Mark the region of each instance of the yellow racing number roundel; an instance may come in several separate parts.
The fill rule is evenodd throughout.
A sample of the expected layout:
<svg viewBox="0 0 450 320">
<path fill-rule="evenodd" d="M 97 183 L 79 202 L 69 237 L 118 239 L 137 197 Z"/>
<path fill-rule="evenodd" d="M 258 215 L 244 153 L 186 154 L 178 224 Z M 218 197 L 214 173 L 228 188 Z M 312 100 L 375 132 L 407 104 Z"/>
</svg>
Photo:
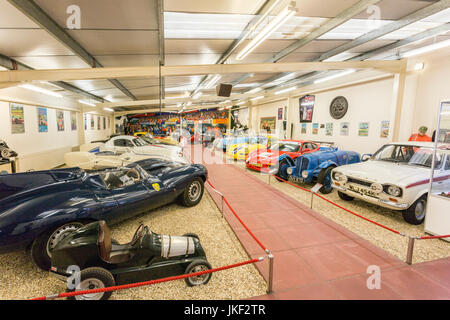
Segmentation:
<svg viewBox="0 0 450 320">
<path fill-rule="evenodd" d="M 160 187 L 158 183 L 154 183 L 153 185 L 152 183 L 152 187 L 157 191 L 161 190 L 160 189 Z"/>
</svg>

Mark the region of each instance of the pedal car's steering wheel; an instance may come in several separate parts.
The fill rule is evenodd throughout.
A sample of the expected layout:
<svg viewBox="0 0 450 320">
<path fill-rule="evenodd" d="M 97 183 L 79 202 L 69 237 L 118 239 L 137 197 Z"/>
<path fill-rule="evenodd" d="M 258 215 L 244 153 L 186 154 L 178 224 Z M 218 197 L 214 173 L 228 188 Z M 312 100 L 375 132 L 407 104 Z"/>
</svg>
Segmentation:
<svg viewBox="0 0 450 320">
<path fill-rule="evenodd" d="M 135 234 L 134 234 L 131 242 L 133 245 L 140 239 L 141 239 L 144 234 L 145 228 L 145 226 L 141 223 L 135 232 Z"/>
<path fill-rule="evenodd" d="M 140 181 L 140 175 L 137 169 L 135 168 L 131 168 L 131 169 L 127 171 L 125 175 L 129 177 L 135 181 L 138 182 Z"/>
</svg>

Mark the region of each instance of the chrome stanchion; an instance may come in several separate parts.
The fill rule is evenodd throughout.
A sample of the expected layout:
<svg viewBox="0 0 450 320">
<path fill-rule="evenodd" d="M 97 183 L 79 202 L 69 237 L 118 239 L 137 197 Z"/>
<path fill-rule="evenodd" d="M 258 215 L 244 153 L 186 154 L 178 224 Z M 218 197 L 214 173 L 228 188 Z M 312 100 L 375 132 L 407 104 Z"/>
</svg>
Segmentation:
<svg viewBox="0 0 450 320">
<path fill-rule="evenodd" d="M 415 238 L 411 237 L 410 236 L 408 243 L 407 255 L 406 259 L 406 263 L 410 265 L 412 264 L 413 254 L 414 246 L 415 242 Z"/>
<path fill-rule="evenodd" d="M 272 253 L 270 253 L 267 249 L 268 254 L 269 264 L 269 269 L 268 286 L 267 293 L 271 293 L 273 290 L 273 273 L 274 261 L 274 257 Z"/>
</svg>

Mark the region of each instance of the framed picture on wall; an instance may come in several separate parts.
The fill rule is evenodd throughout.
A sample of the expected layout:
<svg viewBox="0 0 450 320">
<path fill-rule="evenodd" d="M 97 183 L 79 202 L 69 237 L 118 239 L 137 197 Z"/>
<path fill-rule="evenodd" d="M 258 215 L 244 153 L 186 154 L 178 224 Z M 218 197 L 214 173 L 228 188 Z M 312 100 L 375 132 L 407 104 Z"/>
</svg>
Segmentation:
<svg viewBox="0 0 450 320">
<path fill-rule="evenodd" d="M 306 122 L 312 122 L 313 112 L 315 100 L 315 96 L 313 95 L 306 95 L 300 98 L 299 99 L 299 105 L 300 121 L 301 123 Z"/>
<path fill-rule="evenodd" d="M 73 131 L 77 130 L 77 116 L 76 112 L 71 111 L 70 116 L 71 114 L 71 130 Z"/>
<path fill-rule="evenodd" d="M 369 130 L 369 123 L 367 122 L 360 122 L 359 124 L 359 128 L 358 135 L 361 136 L 368 136 Z"/>
<path fill-rule="evenodd" d="M 48 121 L 47 110 L 48 109 L 39 107 L 37 108 L 38 122 L 38 132 L 48 132 Z"/>
<path fill-rule="evenodd" d="M 104 131 L 106 128 L 106 119 L 107 118 L 103 117 L 103 127 Z"/>
<path fill-rule="evenodd" d="M 101 120 L 100 122 L 101 118 L 100 116 L 97 116 L 97 130 L 101 130 Z"/>
<path fill-rule="evenodd" d="M 340 125 L 340 135 L 343 136 L 348 136 L 349 134 L 349 122 L 341 122 Z"/>
<path fill-rule="evenodd" d="M 278 118 L 276 119 L 280 120 L 283 120 L 283 108 L 278 108 Z"/>
<path fill-rule="evenodd" d="M 276 118 L 274 117 L 265 117 L 260 119 L 260 129 L 265 131 L 269 133 L 275 130 L 276 126 Z"/>
<path fill-rule="evenodd" d="M 301 126 L 301 134 L 306 134 L 307 132 L 307 125 L 306 123 L 302 123 Z"/>
<path fill-rule="evenodd" d="M 319 124 L 317 123 L 313 123 L 312 128 L 312 134 L 316 134 L 316 135 L 318 134 Z"/>
<path fill-rule="evenodd" d="M 24 133 L 25 132 L 24 121 L 24 109 L 23 105 L 18 104 L 14 103 L 10 103 L 10 112 L 11 126 L 11 130 L 12 134 Z"/>
<path fill-rule="evenodd" d="M 57 129 L 57 131 L 63 131 L 65 130 L 64 121 L 64 111 L 58 110 L 56 110 Z"/>
<path fill-rule="evenodd" d="M 325 134 L 327 136 L 332 136 L 333 134 L 333 123 L 326 123 Z"/>
<path fill-rule="evenodd" d="M 90 119 L 91 127 L 90 125 L 91 130 L 94 130 L 95 128 L 95 122 L 94 115 L 92 114 L 90 115 Z"/>
<path fill-rule="evenodd" d="M 390 121 L 381 121 L 380 136 L 382 138 L 387 138 L 389 135 Z"/>
</svg>

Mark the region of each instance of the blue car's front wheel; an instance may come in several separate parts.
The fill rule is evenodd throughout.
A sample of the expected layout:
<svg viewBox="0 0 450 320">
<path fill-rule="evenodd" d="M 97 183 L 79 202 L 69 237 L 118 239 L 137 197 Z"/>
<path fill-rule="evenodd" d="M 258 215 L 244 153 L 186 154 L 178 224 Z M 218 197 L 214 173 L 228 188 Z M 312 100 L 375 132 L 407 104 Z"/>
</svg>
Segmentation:
<svg viewBox="0 0 450 320">
<path fill-rule="evenodd" d="M 319 191 L 323 194 L 327 194 L 332 193 L 333 189 L 331 185 L 331 171 L 335 168 L 332 166 L 320 170 L 317 181 L 321 184 L 323 185 Z"/>
<path fill-rule="evenodd" d="M 279 168 L 277 173 L 276 176 L 277 180 L 281 182 L 287 181 L 288 179 L 287 168 L 288 170 L 289 165 L 286 160 L 282 160 L 279 164 Z M 280 178 L 282 179 L 279 179 Z"/>
</svg>

